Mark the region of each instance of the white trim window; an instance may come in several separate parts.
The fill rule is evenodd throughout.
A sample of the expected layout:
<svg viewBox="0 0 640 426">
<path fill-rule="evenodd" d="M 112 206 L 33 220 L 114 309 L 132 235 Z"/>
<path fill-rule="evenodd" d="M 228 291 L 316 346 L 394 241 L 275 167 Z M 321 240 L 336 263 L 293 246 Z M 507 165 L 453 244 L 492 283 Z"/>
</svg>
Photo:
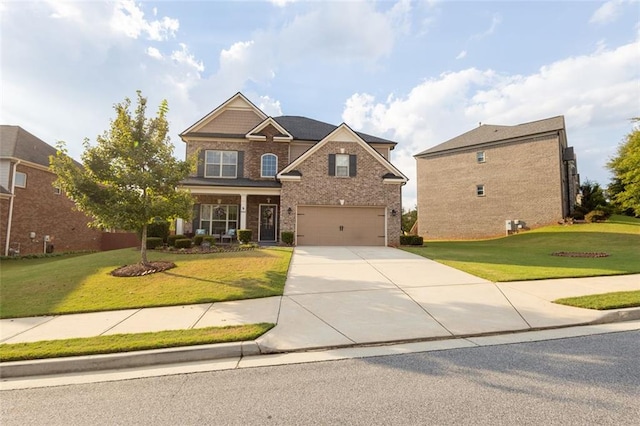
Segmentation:
<svg viewBox="0 0 640 426">
<path fill-rule="evenodd" d="M 24 188 L 26 188 L 27 180 L 27 174 L 25 173 L 16 171 L 14 175 L 14 180 L 15 178 L 14 185 L 15 187 Z"/>
<path fill-rule="evenodd" d="M 335 176 L 342 177 L 350 177 L 349 170 L 349 164 L 350 156 L 346 154 L 336 154 L 335 159 L 336 159 L 336 163 Z"/>
<path fill-rule="evenodd" d="M 275 154 L 268 153 L 261 155 L 261 177 L 275 177 L 277 172 L 278 158 Z"/>
<path fill-rule="evenodd" d="M 238 229 L 238 205 L 222 205 L 202 204 L 200 212 L 200 229 L 204 229 L 207 235 L 221 235 L 228 234 L 230 230 L 234 230 Z"/>
<path fill-rule="evenodd" d="M 481 184 L 476 186 L 476 195 L 479 197 L 483 197 L 486 195 L 485 186 L 484 184 Z"/>
<path fill-rule="evenodd" d="M 212 177 L 233 178 L 237 178 L 237 169 L 238 155 L 237 151 L 221 151 L 207 150 L 205 153 L 205 177 Z"/>
<path fill-rule="evenodd" d="M 486 159 L 485 151 L 478 151 L 476 154 L 476 158 L 478 163 L 483 163 L 487 160 Z"/>
</svg>

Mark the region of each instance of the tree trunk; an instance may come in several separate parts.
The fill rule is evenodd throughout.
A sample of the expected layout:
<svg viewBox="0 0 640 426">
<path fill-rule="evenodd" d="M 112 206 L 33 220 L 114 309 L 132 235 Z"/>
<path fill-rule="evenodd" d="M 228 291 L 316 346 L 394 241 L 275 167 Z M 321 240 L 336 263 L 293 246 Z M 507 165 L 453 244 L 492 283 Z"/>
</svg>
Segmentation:
<svg viewBox="0 0 640 426">
<path fill-rule="evenodd" d="M 141 262 L 144 266 L 149 264 L 147 257 L 146 241 L 147 237 L 147 224 L 145 224 L 142 229 L 141 238 L 142 242 L 141 243 Z"/>
</svg>

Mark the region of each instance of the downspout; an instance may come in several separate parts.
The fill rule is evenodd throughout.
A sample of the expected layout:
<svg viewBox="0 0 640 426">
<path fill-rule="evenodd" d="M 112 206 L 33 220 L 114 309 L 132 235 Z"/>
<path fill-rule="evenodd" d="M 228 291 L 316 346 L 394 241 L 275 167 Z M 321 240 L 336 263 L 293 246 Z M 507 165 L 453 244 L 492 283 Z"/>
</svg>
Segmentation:
<svg viewBox="0 0 640 426">
<path fill-rule="evenodd" d="M 17 165 L 21 164 L 21 160 L 17 160 L 17 161 L 13 166 L 13 171 L 11 174 L 11 189 L 10 187 L 11 196 L 9 206 L 9 210 L 7 222 L 7 226 L 4 256 L 8 256 L 10 244 L 11 229 L 12 225 L 13 208 L 15 196 L 15 176 L 17 169 Z"/>
</svg>

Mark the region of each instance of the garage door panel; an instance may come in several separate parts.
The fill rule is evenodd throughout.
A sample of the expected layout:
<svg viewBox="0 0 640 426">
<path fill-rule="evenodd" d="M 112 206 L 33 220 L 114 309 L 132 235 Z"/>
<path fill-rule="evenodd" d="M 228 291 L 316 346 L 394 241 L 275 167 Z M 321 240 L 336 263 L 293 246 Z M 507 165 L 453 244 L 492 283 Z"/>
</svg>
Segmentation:
<svg viewBox="0 0 640 426">
<path fill-rule="evenodd" d="M 341 207 L 319 206 L 299 206 L 297 218 L 297 245 L 385 245 L 385 209 L 381 207 Z"/>
</svg>

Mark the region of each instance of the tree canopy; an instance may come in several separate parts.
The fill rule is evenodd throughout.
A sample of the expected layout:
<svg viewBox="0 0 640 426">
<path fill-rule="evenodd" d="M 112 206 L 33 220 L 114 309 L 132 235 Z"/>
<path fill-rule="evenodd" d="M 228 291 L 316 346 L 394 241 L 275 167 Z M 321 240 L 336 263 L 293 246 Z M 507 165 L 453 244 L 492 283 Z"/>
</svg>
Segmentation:
<svg viewBox="0 0 640 426">
<path fill-rule="evenodd" d="M 623 210 L 629 209 L 633 211 L 636 216 L 640 216 L 640 127 L 637 126 L 628 134 L 623 142 L 618 147 L 617 155 L 608 162 L 607 166 L 612 171 L 614 178 L 612 184 L 608 187 L 613 203 Z M 635 118 L 631 121 L 640 122 L 640 118 Z"/>
<path fill-rule="evenodd" d="M 141 232 L 142 238 L 141 255 L 143 264 L 147 264 L 146 251 L 146 235 L 147 225 L 156 219 L 168 220 L 179 217 L 188 219 L 192 212 L 193 199 L 189 193 L 178 189 L 179 183 L 188 176 L 194 165 L 192 160 L 181 161 L 173 157 L 173 147 L 168 136 L 169 127 L 166 117 L 168 105 L 165 99 L 161 103 L 155 118 L 145 118 L 147 100 L 138 90 L 136 110 L 131 112 L 131 101 L 128 97 L 121 103 L 114 105 L 116 116 L 110 123 L 110 128 L 96 139 L 97 144 L 93 146 L 85 139 L 81 167 L 69 157 L 64 142 L 59 142 L 57 155 L 51 158 L 51 167 L 58 177 L 56 183 L 75 203 L 77 208 L 94 218 L 93 226 Z"/>
</svg>

